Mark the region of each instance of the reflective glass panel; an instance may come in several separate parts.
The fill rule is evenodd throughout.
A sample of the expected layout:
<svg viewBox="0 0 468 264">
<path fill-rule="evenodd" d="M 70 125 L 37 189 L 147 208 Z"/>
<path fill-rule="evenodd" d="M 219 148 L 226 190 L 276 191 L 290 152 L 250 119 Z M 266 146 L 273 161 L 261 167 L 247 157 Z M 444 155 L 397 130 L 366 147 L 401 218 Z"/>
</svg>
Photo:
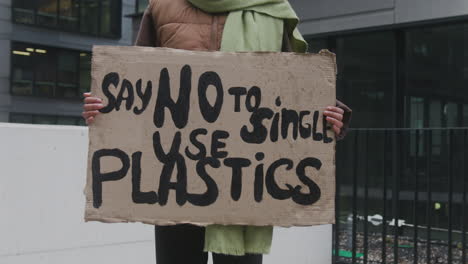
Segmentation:
<svg viewBox="0 0 468 264">
<path fill-rule="evenodd" d="M 147 0 L 137 0 L 137 12 L 144 12 L 146 8 L 148 5 L 149 1 Z"/>
<path fill-rule="evenodd" d="M 78 15 L 79 7 L 78 0 L 62 0 L 60 1 L 59 12 L 59 23 L 60 27 L 66 30 L 69 30 L 74 31 L 78 30 Z"/>
<path fill-rule="evenodd" d="M 361 35 L 342 37 L 337 38 L 337 49 L 336 47 L 338 69 L 337 90 L 337 97 L 341 99 L 353 109 L 353 115 L 360 118 L 354 118 L 350 126 L 360 128 L 379 128 L 392 127 L 393 113 L 392 98 L 393 100 L 394 70 L 393 62 L 395 46 L 394 36 L 393 32 L 383 32 L 381 33 L 365 34 Z"/>
<path fill-rule="evenodd" d="M 34 66 L 33 57 L 33 53 L 34 49 L 30 46 L 26 44 L 13 43 L 11 52 L 12 66 L 12 72 L 11 70 L 12 77 L 11 90 L 13 95 L 33 95 Z"/>
<path fill-rule="evenodd" d="M 13 9 L 13 20 L 18 23 L 29 24 L 34 24 L 35 22 L 35 10 L 36 4 L 35 6 L 36 1 L 26 0 L 14 0 L 12 1 Z"/>
<path fill-rule="evenodd" d="M 91 77 L 91 54 L 82 52 L 81 54 L 80 52 L 80 68 L 79 79 L 80 91 L 80 95 L 85 92 L 89 92 L 90 91 Z"/>
<path fill-rule="evenodd" d="M 57 25 L 57 9 L 58 5 L 57 4 L 57 0 L 36 0 L 33 2 L 37 2 L 37 6 L 36 23 L 40 25 L 53 27 Z"/>
<path fill-rule="evenodd" d="M 80 10 L 80 31 L 84 33 L 94 34 L 96 35 L 98 34 L 99 6 L 99 2 L 101 1 L 89 0 L 81 0 L 80 3 L 81 3 Z"/>
<path fill-rule="evenodd" d="M 58 86 L 56 96 L 60 97 L 69 98 L 78 97 L 78 59 L 79 53 L 72 51 L 59 50 L 58 53 Z"/>
<path fill-rule="evenodd" d="M 404 65 L 405 79 L 405 87 L 404 91 L 407 98 L 416 96 L 423 99 L 424 111 L 424 127 L 457 127 L 463 125 L 463 105 L 468 103 L 468 52 L 466 47 L 468 46 L 468 26 L 464 24 L 457 25 L 424 27 L 407 30 L 405 38 L 406 39 L 405 48 L 406 64 Z M 411 105 L 407 105 L 406 111 L 410 113 L 417 110 L 413 109 Z M 411 120 L 407 120 L 407 125 L 414 122 Z M 414 118 L 411 114 L 405 118 Z"/>
<path fill-rule="evenodd" d="M 35 47 L 33 55 L 34 59 L 35 73 L 35 87 L 36 95 L 40 96 L 53 97 L 55 92 L 57 71 L 57 65 L 56 54 L 55 50 L 50 48 L 44 47 Z"/>
<path fill-rule="evenodd" d="M 113 0 L 102 0 L 101 5 L 101 13 L 100 17 L 101 27 L 101 31 L 100 33 L 104 36 L 116 36 L 120 34 L 120 7 L 119 9 L 120 4 L 119 1 Z"/>
</svg>

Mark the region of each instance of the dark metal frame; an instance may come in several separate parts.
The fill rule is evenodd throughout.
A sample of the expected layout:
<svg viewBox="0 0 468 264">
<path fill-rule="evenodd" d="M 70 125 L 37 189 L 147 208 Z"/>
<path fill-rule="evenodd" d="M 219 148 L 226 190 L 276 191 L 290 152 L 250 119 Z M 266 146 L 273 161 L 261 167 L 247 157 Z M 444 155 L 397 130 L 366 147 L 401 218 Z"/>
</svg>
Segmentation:
<svg viewBox="0 0 468 264">
<path fill-rule="evenodd" d="M 447 264 L 454 263 L 452 247 L 453 241 L 453 234 L 454 200 L 454 172 L 453 168 L 454 162 L 453 146 L 461 146 L 462 151 L 460 155 L 463 164 L 459 175 L 466 175 L 467 171 L 465 163 L 468 163 L 468 128 L 425 128 L 421 129 L 397 128 L 394 129 L 354 129 L 350 131 L 348 140 L 353 141 L 352 152 L 348 156 L 352 158 L 353 167 L 352 174 L 352 215 L 352 248 L 351 263 L 368 263 L 368 236 L 367 221 L 364 221 L 364 229 L 363 258 L 358 261 L 357 256 L 357 223 L 358 171 L 359 165 L 364 163 L 364 220 L 368 215 L 367 205 L 368 197 L 368 179 L 367 161 L 361 162 L 368 157 L 369 141 L 369 135 L 383 137 L 382 152 L 383 198 L 383 219 L 382 234 L 381 263 L 387 263 L 387 244 L 386 239 L 389 235 L 393 236 L 393 263 L 399 263 L 399 228 L 393 227 L 393 234 L 388 234 L 387 229 L 387 223 L 389 219 L 387 203 L 389 199 L 386 189 L 391 188 L 392 192 L 391 203 L 391 211 L 396 226 L 398 226 L 400 198 L 399 200 L 400 183 L 404 152 L 404 143 L 411 142 L 409 137 L 414 137 L 415 157 L 412 164 L 407 164 L 413 168 L 415 186 L 413 200 L 414 229 L 412 234 L 413 238 L 413 264 L 419 263 L 417 246 L 419 242 L 417 201 L 426 201 L 426 217 L 427 221 L 426 230 L 426 263 L 432 263 L 431 255 L 432 251 L 432 226 L 431 219 L 433 207 L 431 180 L 434 176 L 432 172 L 433 165 L 432 144 L 433 132 L 437 131 L 448 139 L 443 141 L 447 148 L 443 161 L 444 166 L 447 172 L 448 186 L 448 202 L 449 220 L 447 241 L 448 251 Z M 468 220 L 466 212 L 468 208 L 467 191 L 468 177 L 464 176 L 461 186 L 462 198 L 462 207 L 461 212 L 463 220 L 461 224 L 462 261 L 459 263 L 467 263 L 466 252 L 467 247 L 466 238 Z M 340 205 L 337 198 L 334 240 L 334 263 L 343 263 L 338 256 L 339 250 L 339 232 L 340 228 L 339 215 Z M 420 200 L 420 184 L 424 184 L 418 176 L 418 171 L 424 171 L 426 188 L 426 199 Z M 415 159 L 423 157 L 425 161 L 425 168 L 420 168 Z M 337 176 L 336 187 L 339 195 L 341 177 Z M 424 148 L 423 153 L 419 152 L 421 141 Z M 391 178 L 387 175 L 387 169 L 391 169 Z M 391 151 L 391 160 L 387 158 L 388 151 Z M 361 146 L 365 151 L 360 151 L 359 146 Z M 386 165 L 388 160 L 392 163 Z"/>
</svg>

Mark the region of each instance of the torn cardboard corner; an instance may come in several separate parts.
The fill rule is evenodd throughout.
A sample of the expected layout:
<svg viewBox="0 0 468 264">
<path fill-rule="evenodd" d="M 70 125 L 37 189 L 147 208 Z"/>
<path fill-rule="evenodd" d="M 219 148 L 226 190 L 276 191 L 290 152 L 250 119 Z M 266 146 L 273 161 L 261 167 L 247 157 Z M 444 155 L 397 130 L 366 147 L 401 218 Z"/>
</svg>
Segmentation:
<svg viewBox="0 0 468 264">
<path fill-rule="evenodd" d="M 89 131 L 89 145 L 85 219 L 104 222 L 140 222 L 159 225 L 189 223 L 201 225 L 216 224 L 303 226 L 334 223 L 335 174 L 334 154 L 335 142 L 333 131 L 327 129 L 323 114 L 324 107 L 335 104 L 336 65 L 334 54 L 327 52 L 303 55 L 288 53 L 234 53 L 186 51 L 160 48 L 97 46 L 93 48 L 92 71 L 92 94 L 103 99 L 104 107 Z"/>
</svg>

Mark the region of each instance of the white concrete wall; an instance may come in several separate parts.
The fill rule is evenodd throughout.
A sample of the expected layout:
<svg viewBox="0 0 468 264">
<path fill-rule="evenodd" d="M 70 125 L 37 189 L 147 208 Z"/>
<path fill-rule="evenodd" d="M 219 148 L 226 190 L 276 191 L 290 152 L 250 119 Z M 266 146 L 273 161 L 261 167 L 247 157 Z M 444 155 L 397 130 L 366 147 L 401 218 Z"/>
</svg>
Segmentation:
<svg viewBox="0 0 468 264">
<path fill-rule="evenodd" d="M 140 224 L 106 224 L 94 222 L 84 223 L 83 218 L 85 200 L 83 192 L 85 181 L 87 146 L 87 129 L 82 127 L 26 125 L 0 123 L 0 264 L 57 264 L 110 263 L 115 264 L 142 263 L 155 263 L 153 230 L 152 226 Z M 290 262 L 297 264 L 331 263 L 331 225 L 307 228 L 276 229 L 273 243 L 272 254 L 265 257 L 264 264 L 282 264 Z"/>
<path fill-rule="evenodd" d="M 0 179 L 0 248 L 0 264 L 24 264 L 28 263 L 43 264 L 65 263 L 69 264 L 98 263 L 154 263 L 154 248 L 152 227 L 140 224 L 123 224 L 109 225 L 98 223 L 84 223 L 83 218 L 85 199 L 82 191 L 85 183 L 87 140 L 87 129 L 82 127 L 67 127 L 0 124 L 0 156 L 2 172 Z"/>
<path fill-rule="evenodd" d="M 289 0 L 301 19 L 302 22 L 300 26 L 301 33 L 307 35 L 372 27 L 396 24 L 457 16 L 468 15 L 468 1 L 464 0 L 452 0 L 448 1 L 436 0 Z"/>
</svg>

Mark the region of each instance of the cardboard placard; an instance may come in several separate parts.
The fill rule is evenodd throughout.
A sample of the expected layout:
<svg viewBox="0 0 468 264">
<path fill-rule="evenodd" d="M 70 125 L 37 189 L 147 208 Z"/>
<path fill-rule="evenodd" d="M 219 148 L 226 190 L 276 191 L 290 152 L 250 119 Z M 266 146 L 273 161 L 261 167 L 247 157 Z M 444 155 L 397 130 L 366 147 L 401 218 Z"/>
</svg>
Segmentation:
<svg viewBox="0 0 468 264">
<path fill-rule="evenodd" d="M 93 50 L 92 69 L 92 94 L 103 99 L 104 108 L 89 129 L 89 147 L 85 219 L 104 222 L 139 222 L 161 225 L 188 223 L 202 225 L 219 224 L 298 226 L 334 223 L 335 171 L 335 140 L 333 131 L 324 124 L 323 111 L 326 106 L 335 104 L 336 67 L 334 54 L 324 51 L 319 54 L 197 52 L 162 48 L 95 46 Z"/>
</svg>

